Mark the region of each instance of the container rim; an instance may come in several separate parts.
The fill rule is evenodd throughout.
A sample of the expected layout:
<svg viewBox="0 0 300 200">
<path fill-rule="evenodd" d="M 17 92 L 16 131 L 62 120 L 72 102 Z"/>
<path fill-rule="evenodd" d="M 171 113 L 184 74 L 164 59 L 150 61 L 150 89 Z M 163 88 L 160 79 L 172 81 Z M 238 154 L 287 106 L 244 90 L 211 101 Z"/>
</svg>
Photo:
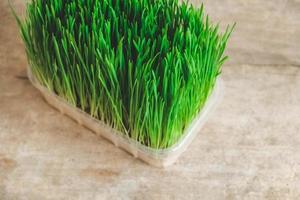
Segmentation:
<svg viewBox="0 0 300 200">
<path fill-rule="evenodd" d="M 155 157 L 163 157 L 167 156 L 171 153 L 174 153 L 178 151 L 184 151 L 187 146 L 195 136 L 198 132 L 197 129 L 205 123 L 207 116 L 212 110 L 223 95 L 222 92 L 224 88 L 222 79 L 218 76 L 215 82 L 215 84 L 212 90 L 208 96 L 203 106 L 199 112 L 183 131 L 183 133 L 176 143 L 166 148 L 157 149 L 144 145 L 133 139 L 129 137 L 125 134 L 113 128 L 109 125 L 100 120 L 93 117 L 79 108 L 70 104 L 64 99 L 53 92 L 41 84 L 39 82 L 34 76 L 29 65 L 27 67 L 27 75 L 30 81 L 33 85 L 35 87 L 39 90 L 46 93 L 51 96 L 55 97 L 63 103 L 74 109 L 82 114 L 86 117 L 95 122 L 99 123 L 104 126 L 111 131 L 113 135 L 126 142 L 136 147 L 138 151 L 150 154 Z M 85 126 L 86 128 L 90 129 L 89 127 Z"/>
</svg>

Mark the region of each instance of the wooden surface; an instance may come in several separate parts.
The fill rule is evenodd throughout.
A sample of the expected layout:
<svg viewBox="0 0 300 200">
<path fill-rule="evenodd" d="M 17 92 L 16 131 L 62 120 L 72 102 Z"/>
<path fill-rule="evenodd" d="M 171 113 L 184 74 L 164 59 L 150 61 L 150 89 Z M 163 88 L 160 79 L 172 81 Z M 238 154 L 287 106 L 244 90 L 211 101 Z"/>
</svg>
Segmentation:
<svg viewBox="0 0 300 200">
<path fill-rule="evenodd" d="M 228 53 L 232 56 L 228 64 L 273 65 L 279 65 L 283 66 L 290 65 L 300 65 L 300 52 L 299 48 L 300 42 L 300 0 L 214 0 L 204 0 L 204 4 L 208 13 L 213 20 L 213 21 L 222 23 L 220 25 L 229 24 L 235 22 L 237 23 L 235 31 L 230 41 Z M 190 0 L 196 5 L 200 4 L 201 0 Z"/>
<path fill-rule="evenodd" d="M 231 49 L 232 61 L 225 66 L 223 72 L 226 88 L 223 101 L 188 149 L 173 166 L 163 169 L 151 167 L 136 159 L 62 115 L 45 103 L 41 96 L 26 78 L 26 56 L 13 19 L 9 13 L 6 1 L 0 1 L 0 8 L 0 199 L 8 200 L 17 199 L 127 199 L 300 199 L 300 89 L 300 68 L 292 65 L 298 58 L 299 48 L 296 43 L 299 38 L 298 26 L 292 33 L 288 31 L 289 40 L 285 40 L 276 26 L 268 32 L 270 41 L 262 41 L 263 35 L 254 36 L 249 33 L 247 37 L 255 39 L 253 42 L 238 35 L 248 31 L 237 32 L 232 40 Z M 244 12 L 252 17 L 251 10 L 260 5 L 270 7 L 275 5 L 262 1 L 227 1 L 222 3 L 227 6 L 240 5 L 237 9 L 218 8 L 220 12 L 212 13 L 216 18 L 222 16 L 221 12 L 227 13 L 239 13 L 248 7 L 249 11 Z M 262 26 L 258 20 L 255 26 L 255 19 L 240 15 L 235 17 L 240 21 L 241 27 L 248 27 L 242 20 L 249 22 L 249 31 Z M 235 62 L 249 63 L 253 55 L 258 55 L 254 61 L 263 63 L 258 65 L 240 64 Z M 298 4 L 294 1 L 282 1 L 293 5 L 289 15 L 293 14 Z M 23 10 L 23 2 L 14 1 L 19 13 Z M 270 51 L 255 51 L 259 46 L 272 47 Z M 277 46 L 271 32 L 280 35 Z M 274 58 L 281 54 L 283 59 L 274 60 L 269 52 L 274 52 Z M 285 21 L 287 27 L 289 23 L 294 25 L 300 22 Z M 208 11 L 216 3 L 207 3 Z M 265 61 L 274 62 L 273 65 L 262 65 Z M 286 20 L 283 16 L 280 20 Z M 290 43 L 282 44 L 290 40 Z"/>
</svg>

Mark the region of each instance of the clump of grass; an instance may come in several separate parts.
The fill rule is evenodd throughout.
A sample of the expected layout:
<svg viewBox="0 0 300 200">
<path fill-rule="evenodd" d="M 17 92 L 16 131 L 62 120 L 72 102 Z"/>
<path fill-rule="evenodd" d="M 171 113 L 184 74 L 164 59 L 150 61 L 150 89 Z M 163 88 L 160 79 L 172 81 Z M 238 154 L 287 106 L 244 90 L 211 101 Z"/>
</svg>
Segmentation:
<svg viewBox="0 0 300 200">
<path fill-rule="evenodd" d="M 62 97 L 71 104 L 78 107 L 88 113 L 93 117 L 99 119 L 144 145 L 157 149 L 161 149 L 169 147 L 176 143 L 182 135 L 184 130 L 201 109 L 214 86 L 217 77 L 221 71 L 221 67 L 227 57 L 223 55 L 227 42 L 233 27 L 228 27 L 224 33 L 220 35 L 218 26 L 212 25 L 203 11 L 203 6 L 196 8 L 186 3 L 178 3 L 178 0 L 33 0 L 27 6 L 27 14 L 25 20 L 18 20 L 32 72 L 39 82 L 53 92 Z"/>
</svg>

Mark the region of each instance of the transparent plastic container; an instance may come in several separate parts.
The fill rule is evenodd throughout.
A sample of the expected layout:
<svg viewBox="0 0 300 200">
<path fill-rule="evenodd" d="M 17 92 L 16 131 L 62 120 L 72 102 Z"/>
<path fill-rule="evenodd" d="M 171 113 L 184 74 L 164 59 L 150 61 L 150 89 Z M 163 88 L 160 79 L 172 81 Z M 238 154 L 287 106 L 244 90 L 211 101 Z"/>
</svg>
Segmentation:
<svg viewBox="0 0 300 200">
<path fill-rule="evenodd" d="M 141 144 L 122 133 L 112 128 L 103 122 L 92 117 L 78 108 L 68 103 L 67 101 L 50 91 L 45 87 L 39 84 L 31 72 L 30 67 L 27 67 L 28 77 L 34 87 L 38 89 L 49 104 L 59 110 L 61 113 L 66 115 L 76 121 L 81 125 L 91 130 L 97 134 L 110 141 L 116 146 L 123 149 L 131 154 L 135 157 L 140 159 L 149 164 L 158 167 L 165 167 L 174 163 L 183 152 L 184 152 L 200 130 L 200 129 L 206 121 L 209 115 L 216 107 L 216 106 L 220 101 L 223 96 L 223 81 L 218 77 L 214 88 L 201 111 L 199 113 L 185 130 L 180 140 L 172 146 L 165 149 L 154 149 Z"/>
</svg>

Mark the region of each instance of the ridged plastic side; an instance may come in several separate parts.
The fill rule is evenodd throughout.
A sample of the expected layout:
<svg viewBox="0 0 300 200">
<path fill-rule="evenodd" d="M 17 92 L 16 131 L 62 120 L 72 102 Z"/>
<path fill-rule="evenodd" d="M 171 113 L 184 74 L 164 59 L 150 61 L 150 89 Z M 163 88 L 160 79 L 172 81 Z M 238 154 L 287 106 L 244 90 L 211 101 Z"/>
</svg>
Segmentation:
<svg viewBox="0 0 300 200">
<path fill-rule="evenodd" d="M 116 146 L 125 150 L 135 157 L 140 159 L 151 165 L 158 167 L 165 167 L 174 163 L 177 159 L 186 149 L 191 142 L 195 137 L 207 119 L 209 114 L 213 111 L 223 95 L 223 91 L 224 89 L 222 80 L 218 77 L 213 91 L 202 109 L 185 131 L 185 132 L 179 141 L 174 145 L 166 149 L 154 149 L 141 144 L 109 126 L 103 122 L 92 117 L 78 108 L 69 104 L 62 98 L 53 93 L 39 83 L 35 78 L 31 72 L 30 67 L 28 67 L 28 77 L 34 87 L 38 89 L 49 104 L 57 109 L 62 113 L 68 116 L 78 122 L 78 124 L 82 125 L 110 141 Z"/>
</svg>

